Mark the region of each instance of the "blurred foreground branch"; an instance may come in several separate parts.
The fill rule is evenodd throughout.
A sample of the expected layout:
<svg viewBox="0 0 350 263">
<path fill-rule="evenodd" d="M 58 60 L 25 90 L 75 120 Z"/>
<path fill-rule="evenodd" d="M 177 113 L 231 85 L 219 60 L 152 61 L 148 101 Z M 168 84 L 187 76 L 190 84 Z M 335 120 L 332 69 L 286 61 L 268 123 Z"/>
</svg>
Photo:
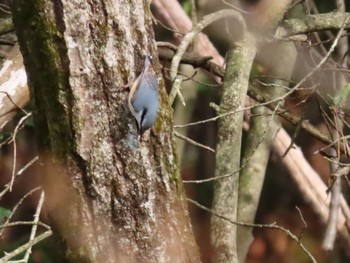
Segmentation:
<svg viewBox="0 0 350 263">
<path fill-rule="evenodd" d="M 283 20 L 277 29 L 274 36 L 274 40 L 280 40 L 294 35 L 310 33 L 311 32 L 327 30 L 333 29 L 334 30 L 338 30 L 343 27 L 346 29 L 350 28 L 350 22 L 348 19 L 344 26 L 343 23 L 350 15 L 350 13 L 336 12 L 330 12 L 330 13 L 307 15 L 300 19 L 289 19 Z"/>
<path fill-rule="evenodd" d="M 17 110 L 20 109 L 21 110 L 29 101 L 29 90 L 27 86 L 27 76 L 23 64 L 23 60 L 18 45 L 15 45 L 11 51 L 7 59 L 4 63 L 0 72 L 0 131 L 5 126 L 7 122 L 11 120 L 15 115 Z"/>
</svg>

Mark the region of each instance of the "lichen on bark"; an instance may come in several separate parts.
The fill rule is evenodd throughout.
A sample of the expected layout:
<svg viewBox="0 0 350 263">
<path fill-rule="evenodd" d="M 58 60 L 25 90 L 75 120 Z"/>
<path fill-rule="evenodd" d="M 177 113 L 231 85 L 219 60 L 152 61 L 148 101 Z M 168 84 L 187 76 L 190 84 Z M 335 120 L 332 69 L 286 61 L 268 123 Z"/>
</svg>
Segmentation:
<svg viewBox="0 0 350 263">
<path fill-rule="evenodd" d="M 229 50 L 226 59 L 226 69 L 225 73 L 222 97 L 220 104 L 220 115 L 233 110 L 234 114 L 229 114 L 220 118 L 218 129 L 218 143 L 216 151 L 216 166 L 215 177 L 231 174 L 232 176 L 216 180 L 214 187 L 213 209 L 216 213 L 221 215 L 234 221 L 237 219 L 238 183 L 240 164 L 242 131 L 243 121 L 243 110 L 249 83 L 249 76 L 256 50 L 254 38 L 246 31 L 240 41 L 236 42 L 234 47 Z M 236 226 L 214 215 L 211 220 L 212 224 L 211 239 L 215 252 L 215 262 L 237 262 L 237 255 Z"/>
<path fill-rule="evenodd" d="M 190 226 L 185 197 L 178 170 L 172 135 L 172 113 L 166 99 L 164 87 L 159 71 L 149 7 L 142 0 L 126 1 L 97 0 L 81 1 L 16 0 L 11 3 L 15 28 L 23 56 L 29 82 L 34 113 L 34 120 L 40 146 L 40 155 L 47 168 L 43 176 L 48 197 L 49 212 L 56 230 L 66 242 L 69 258 L 76 262 L 199 262 L 199 255 Z M 151 54 L 155 58 L 154 63 L 159 79 L 160 104 L 159 117 L 154 128 L 146 134 L 142 143 L 137 140 L 136 126 L 127 106 L 128 91 L 124 88 L 130 77 L 136 76 L 142 69 L 142 58 L 143 54 Z"/>
</svg>

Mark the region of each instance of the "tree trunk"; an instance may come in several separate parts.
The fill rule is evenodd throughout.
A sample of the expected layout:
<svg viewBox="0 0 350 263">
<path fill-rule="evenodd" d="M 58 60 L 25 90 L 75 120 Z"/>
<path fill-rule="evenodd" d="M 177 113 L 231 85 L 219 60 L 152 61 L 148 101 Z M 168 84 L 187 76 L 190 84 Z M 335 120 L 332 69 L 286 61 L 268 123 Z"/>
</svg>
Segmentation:
<svg viewBox="0 0 350 263">
<path fill-rule="evenodd" d="M 65 241 L 70 259 L 74 262 L 199 262 L 199 256 L 190 225 L 184 191 L 180 180 L 172 134 L 172 112 L 166 98 L 163 82 L 159 77 L 160 107 L 156 123 L 151 131 L 146 133 L 142 142 L 137 141 L 136 123 L 127 107 L 128 90 L 124 88 L 129 81 L 141 72 L 143 65 L 143 54 L 151 54 L 157 59 L 149 3 L 139 0 L 87 0 L 66 1 L 60 0 L 13 0 L 11 4 L 14 23 L 28 77 L 34 120 L 39 146 L 40 156 L 46 167 L 43 177 L 45 190 L 48 196 L 47 205 L 55 229 Z M 153 66 L 160 77 L 159 63 L 155 58 Z"/>
<path fill-rule="evenodd" d="M 255 40 L 250 33 L 244 32 L 242 39 L 235 43 L 235 48 L 231 48 L 226 57 L 226 70 L 224 80 L 223 91 L 220 106 L 221 114 L 237 111 L 235 114 L 228 114 L 220 119 L 218 123 L 218 143 L 216 151 L 216 167 L 215 176 L 218 180 L 216 181 L 214 186 L 213 209 L 216 213 L 237 222 L 237 213 L 238 199 L 240 162 L 243 119 L 243 110 L 248 87 L 250 70 L 256 53 L 255 44 Z M 214 262 L 219 263 L 230 262 L 234 263 L 238 262 L 237 229 L 236 225 L 226 221 L 212 214 L 211 223 L 211 240 L 215 253 L 215 257 Z"/>
</svg>

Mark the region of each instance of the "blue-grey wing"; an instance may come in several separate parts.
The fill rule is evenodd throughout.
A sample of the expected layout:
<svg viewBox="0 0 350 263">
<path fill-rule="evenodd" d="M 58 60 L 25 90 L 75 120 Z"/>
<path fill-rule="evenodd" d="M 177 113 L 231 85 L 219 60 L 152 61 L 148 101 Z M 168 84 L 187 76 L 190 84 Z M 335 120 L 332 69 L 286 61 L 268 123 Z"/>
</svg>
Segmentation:
<svg viewBox="0 0 350 263">
<path fill-rule="evenodd" d="M 149 70 L 149 69 L 143 73 L 143 77 L 142 77 L 140 85 L 142 86 L 146 86 L 152 90 L 158 92 L 158 83 L 157 78 L 153 70 Z"/>
<path fill-rule="evenodd" d="M 156 76 L 154 74 L 148 73 L 148 71 L 144 72 L 140 80 L 137 91 L 135 95 L 138 99 L 137 100 L 133 99 L 133 104 L 136 111 L 140 111 L 145 109 L 149 110 L 150 105 L 152 105 L 153 109 L 155 106 L 158 111 L 158 84 Z"/>
</svg>

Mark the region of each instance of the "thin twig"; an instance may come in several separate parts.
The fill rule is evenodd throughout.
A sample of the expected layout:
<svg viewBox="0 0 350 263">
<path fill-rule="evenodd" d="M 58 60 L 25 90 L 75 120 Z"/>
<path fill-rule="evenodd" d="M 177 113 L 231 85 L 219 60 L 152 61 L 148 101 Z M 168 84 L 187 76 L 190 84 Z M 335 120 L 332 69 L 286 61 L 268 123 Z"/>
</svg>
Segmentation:
<svg viewBox="0 0 350 263">
<path fill-rule="evenodd" d="M 241 222 L 237 222 L 230 219 L 224 216 L 223 216 L 216 212 L 212 210 L 189 198 L 187 198 L 187 201 L 192 204 L 203 210 L 228 222 L 232 224 L 241 226 L 246 227 L 259 228 L 263 228 L 274 229 L 279 230 L 283 232 L 297 243 L 300 247 L 308 256 L 312 261 L 313 263 L 317 263 L 316 259 L 315 259 L 311 253 L 304 245 L 299 239 L 296 235 L 293 234 L 290 230 L 278 225 L 275 224 L 277 223 L 267 224 L 256 224 Z"/>
<path fill-rule="evenodd" d="M 52 235 L 52 231 L 50 230 L 49 230 L 45 232 L 36 237 L 31 241 L 21 246 L 9 253 L 5 253 L 5 256 L 0 259 L 0 263 L 7 263 L 9 259 L 10 259 L 18 255 L 26 250 L 30 247 L 34 246 L 36 244 Z"/>
<path fill-rule="evenodd" d="M 13 159 L 13 163 L 12 174 L 10 186 L 9 190 L 11 193 L 13 185 L 15 176 L 16 168 L 17 154 L 16 139 L 17 133 L 22 124 L 26 121 L 26 119 L 30 117 L 32 113 L 27 113 L 27 114 L 21 118 L 16 127 L 13 136 L 14 152 Z"/>
<path fill-rule="evenodd" d="M 275 99 L 267 100 L 257 99 L 256 95 L 257 94 L 250 91 L 248 91 L 248 94 L 256 100 L 260 102 L 260 104 L 253 105 L 249 106 L 239 109 L 235 109 L 231 111 L 228 111 L 224 113 L 218 115 L 214 117 L 195 122 L 190 123 L 186 124 L 174 125 L 174 128 L 183 128 L 187 127 L 192 126 L 203 124 L 210 122 L 213 122 L 221 118 L 225 117 L 229 115 L 235 114 L 239 112 L 250 110 L 256 107 L 265 106 L 275 101 Z M 274 110 L 276 107 L 277 104 L 270 107 L 271 110 Z"/>
<path fill-rule="evenodd" d="M 301 123 L 303 120 L 304 119 L 300 118 L 300 122 L 296 125 L 296 128 L 293 134 L 293 136 L 291 136 L 291 140 L 290 144 L 283 155 L 282 156 L 283 159 L 289 152 L 293 147 L 294 149 L 294 143 L 300 131 L 301 127 Z"/>
<path fill-rule="evenodd" d="M 301 239 L 307 227 L 307 224 L 299 207 L 297 205 L 296 208 L 303 223 L 303 227 L 300 232 L 298 236 L 298 240 L 301 241 Z"/>
<path fill-rule="evenodd" d="M 9 6 L 8 6 L 4 4 L 0 4 L 0 10 L 5 13 L 7 14 L 11 14 L 11 12 Z"/>
<path fill-rule="evenodd" d="M 262 136 L 259 139 L 255 148 L 251 154 L 249 158 L 246 159 L 244 163 L 242 163 L 242 164 L 238 170 L 230 173 L 224 174 L 226 175 L 217 176 L 205 179 L 197 180 L 184 180 L 181 182 L 185 183 L 189 183 L 196 184 L 206 183 L 210 182 L 227 178 L 232 176 L 238 173 L 245 168 L 254 154 L 262 143 L 264 139 L 266 134 L 270 128 L 270 126 L 277 111 L 279 106 L 279 102 L 272 113 L 268 123 L 264 131 Z"/>
<path fill-rule="evenodd" d="M 317 128 L 306 120 L 301 121 L 301 118 L 298 116 L 288 112 L 286 110 L 282 110 L 278 114 L 285 118 L 289 122 L 295 125 L 301 122 L 301 128 L 325 144 L 334 145 L 333 139 L 327 135 L 323 133 Z M 257 106 L 244 107 L 246 108 L 226 112 L 217 116 L 203 120 L 186 124 L 173 125 L 176 128 L 185 128 L 185 127 L 198 125 L 216 121 L 217 120 L 228 115 L 237 113 L 237 112 L 250 109 Z M 266 106 L 270 108 L 274 108 L 273 102 L 282 100 L 286 96 L 284 95 L 274 99 L 266 98 L 261 94 L 257 94 L 257 92 L 253 91 L 251 87 L 248 91 L 248 95 L 252 98 L 260 102 L 259 106 Z M 222 77 L 222 68 L 212 63 L 208 62 L 204 65 L 208 66 L 209 72 L 211 66 L 215 65 L 213 73 L 214 72 L 217 76 Z M 299 83 L 296 85 L 300 85 L 300 81 Z"/>
<path fill-rule="evenodd" d="M 226 1 L 227 0 L 222 0 L 223 3 L 229 6 L 235 10 L 242 13 L 247 14 L 255 14 L 258 12 L 252 12 L 246 11 L 240 8 L 233 4 Z"/>
<path fill-rule="evenodd" d="M 36 191 L 40 189 L 41 189 L 41 187 L 37 187 L 31 190 L 22 197 L 15 206 L 12 210 L 10 215 L 7 218 L 4 224 L 5 225 L 9 224 L 8 223 L 11 219 L 17 210 L 20 205 L 22 204 L 25 199 Z M 0 232 L 0 236 L 1 236 L 3 232 L 3 228 Z"/>
<path fill-rule="evenodd" d="M 300 124 L 303 129 L 316 138 L 322 142 L 326 144 L 330 144 L 333 142 L 331 138 L 327 135 L 321 132 L 318 128 L 311 124 L 310 124 L 308 120 L 301 120 L 301 118 L 287 111 L 281 109 L 278 113 L 278 114 L 289 122 L 295 125 L 296 125 Z M 257 91 L 252 88 L 248 90 L 248 95 L 252 97 L 256 100 L 260 102 L 260 105 L 264 105 L 268 107 L 269 108 L 273 108 L 275 104 L 270 104 L 272 100 L 269 98 L 265 98 L 265 96 L 259 93 L 258 95 Z M 269 102 L 269 103 L 265 103 L 265 102 Z"/>
<path fill-rule="evenodd" d="M 28 221 L 17 221 L 15 222 L 8 223 L 6 224 L 0 225 L 0 229 L 9 228 L 7 227 L 24 226 L 31 226 L 36 225 L 41 226 L 47 229 L 47 230 L 51 229 L 49 225 L 46 224 L 39 221 L 38 222 Z"/>
<path fill-rule="evenodd" d="M 14 101 L 8 93 L 9 92 L 4 91 L 0 91 L 0 93 L 1 93 L 5 94 L 12 104 L 19 109 L 26 115 L 29 113 L 26 111 L 20 106 L 14 102 Z"/>
<path fill-rule="evenodd" d="M 213 153 L 215 153 L 215 150 L 211 148 L 210 147 L 199 143 L 191 139 L 186 136 L 183 135 L 176 131 L 174 131 L 174 135 L 179 138 L 186 141 L 187 142 L 193 145 L 204 149 L 209 151 Z"/>
<path fill-rule="evenodd" d="M 281 97 L 286 98 L 301 87 L 303 83 L 311 77 L 315 72 L 321 68 L 321 67 L 328 59 L 333 52 L 338 43 L 339 40 L 343 32 L 345 24 L 347 23 L 350 18 L 350 16 L 347 16 L 342 25 L 333 43 L 327 53 L 318 64 L 314 67 L 312 69 L 309 73 L 305 76 L 291 89 Z M 269 104 L 281 100 L 281 98 L 274 98 L 267 103 Z"/>
<path fill-rule="evenodd" d="M 208 15 L 204 16 L 203 18 L 197 25 L 193 26 L 192 30 L 185 35 L 180 44 L 176 53 L 173 58 L 170 72 L 170 76 L 173 84 L 177 78 L 177 74 L 179 65 L 182 57 L 190 43 L 191 43 L 197 34 L 202 31 L 205 27 L 218 20 L 230 16 L 234 16 L 237 20 L 240 25 L 241 23 L 242 30 L 244 31 L 246 26 L 243 18 L 240 13 L 234 10 L 230 9 L 224 9 Z M 177 95 L 180 95 L 180 85 L 173 86 L 170 92 L 169 97 L 170 104 L 173 104 Z"/>
<path fill-rule="evenodd" d="M 15 176 L 15 179 L 19 176 L 23 174 L 28 168 L 36 162 L 39 158 L 40 157 L 36 156 L 23 167 L 19 170 Z M 9 182 L 5 185 L 4 191 L 3 189 L 0 193 L 0 199 L 2 198 L 4 194 L 5 194 L 9 191 L 11 183 L 11 181 Z"/>
<path fill-rule="evenodd" d="M 39 218 L 44 200 L 45 196 L 45 195 L 44 191 L 42 191 L 40 197 L 35 214 L 34 213 L 34 218 L 33 222 L 35 223 L 32 227 L 30 236 L 29 241 L 30 242 L 32 242 L 34 239 L 36 234 L 37 228 L 37 223 L 39 222 Z M 30 246 L 26 251 L 24 258 L 23 257 L 24 262 L 28 262 L 30 254 L 31 254 L 32 250 L 32 246 Z"/>
</svg>

